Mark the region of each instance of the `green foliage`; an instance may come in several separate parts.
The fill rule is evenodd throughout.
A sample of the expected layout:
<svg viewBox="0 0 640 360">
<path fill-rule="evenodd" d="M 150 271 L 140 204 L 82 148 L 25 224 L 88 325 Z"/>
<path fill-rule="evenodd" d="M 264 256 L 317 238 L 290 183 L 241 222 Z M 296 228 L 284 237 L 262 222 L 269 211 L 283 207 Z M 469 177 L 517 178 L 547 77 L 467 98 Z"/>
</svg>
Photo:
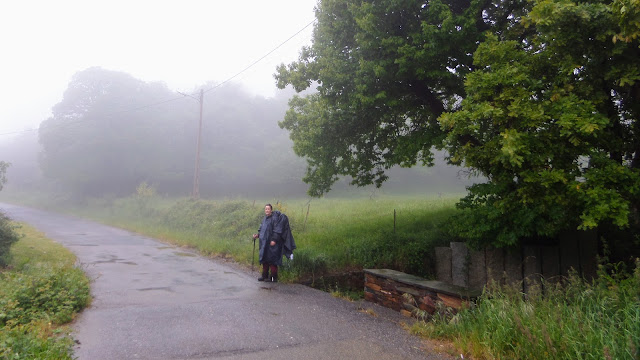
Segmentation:
<svg viewBox="0 0 640 360">
<path fill-rule="evenodd" d="M 322 253 L 318 253 L 317 249 L 301 249 L 294 252 L 294 261 L 285 261 L 283 265 L 284 270 L 286 270 L 286 275 L 284 278 L 296 279 L 304 277 L 311 276 L 313 282 L 318 277 L 326 273 L 328 269 L 329 260 L 326 255 Z"/>
<path fill-rule="evenodd" d="M 0 326 L 12 326 L 18 324 L 27 324 L 33 321 L 42 320 L 48 320 L 55 324 L 62 324 L 70 322 L 74 313 L 82 309 L 89 303 L 89 289 L 88 282 L 82 271 L 76 268 L 68 268 L 54 269 L 40 268 L 38 273 L 28 274 L 8 272 L 0 274 L 0 278 L 6 285 L 2 286 L 2 299 L 0 299 Z"/>
<path fill-rule="evenodd" d="M 89 281 L 81 270 L 73 266 L 75 259 L 72 253 L 38 233 L 23 225 L 22 230 L 27 234 L 13 246 L 11 268 L 0 273 L 0 359 L 71 359 L 73 340 L 65 334 L 65 328 L 59 325 L 71 322 L 75 313 L 87 306 L 90 299 L 89 290 Z"/>
<path fill-rule="evenodd" d="M 0 161 L 0 190 L 2 190 L 3 186 L 7 181 L 6 175 L 7 169 L 10 165 L 11 164 L 4 161 Z"/>
<path fill-rule="evenodd" d="M 166 212 L 162 216 L 163 222 L 172 228 L 204 235 L 216 240 L 226 239 L 230 238 L 234 240 L 238 240 L 242 239 L 242 233 L 247 231 L 248 229 L 257 228 L 264 214 L 261 207 L 260 208 L 252 206 L 249 202 L 241 200 L 220 201 L 190 200 L 179 201 Z"/>
<path fill-rule="evenodd" d="M 18 226 L 11 222 L 11 221 L 4 213 L 0 212 L 0 268 L 4 267 L 9 263 L 11 254 L 10 251 L 12 245 L 19 240 L 19 236 L 16 230 Z"/>
<path fill-rule="evenodd" d="M 442 115 L 440 124 L 448 130 L 447 142 L 453 162 L 472 167 L 490 179 L 491 184 L 471 186 L 469 194 L 459 205 L 466 210 L 461 216 L 465 235 L 476 241 L 495 239 L 494 245 L 510 245 L 527 236 L 551 236 L 566 228 L 587 229 L 610 223 L 619 227 L 638 226 L 637 205 L 640 200 L 640 168 L 637 129 L 640 112 L 633 94 L 640 91 L 640 85 L 635 76 L 640 70 L 637 60 L 638 43 L 613 43 L 611 36 L 619 28 L 610 7 L 604 4 L 549 1 L 539 1 L 522 21 L 526 26 L 537 31 L 531 33 L 526 42 L 505 40 L 493 35 L 480 45 L 473 56 L 477 70 L 467 76 L 466 85 L 468 95 L 462 102 L 460 111 Z"/>
<path fill-rule="evenodd" d="M 310 184 L 309 195 L 320 196 L 329 191 L 340 175 L 350 176 L 353 184 L 361 186 L 372 184 L 379 186 L 387 179 L 386 171 L 394 165 L 409 167 L 418 163 L 433 164 L 432 147 L 441 145 L 443 133 L 437 122 L 438 116 L 456 103 L 464 91 L 463 76 L 471 70 L 471 55 L 481 38 L 481 30 L 476 25 L 482 18 L 481 2 L 432 1 L 390 0 L 380 2 L 331 0 L 319 2 L 316 14 L 317 21 L 312 46 L 301 51 L 299 60 L 287 66 L 280 64 L 276 76 L 280 89 L 291 84 L 298 92 L 318 83 L 317 94 L 291 99 L 290 108 L 280 126 L 289 130 L 296 154 L 306 158 L 308 167 L 304 181 Z"/>
<path fill-rule="evenodd" d="M 31 359 L 52 360 L 69 360 L 73 359 L 70 349 L 73 347 L 73 340 L 68 337 L 56 338 L 58 337 L 41 336 L 34 330 L 35 326 L 31 325 L 18 325 L 13 327 L 0 327 L 0 359 L 6 359 L 17 360 L 22 359 L 27 360 Z"/>
<path fill-rule="evenodd" d="M 412 166 L 420 162 L 430 166 L 432 147 L 448 149 L 451 164 L 465 166 L 488 179 L 488 183 L 470 187 L 468 196 L 460 202 L 459 233 L 473 242 L 498 246 L 514 245 L 524 237 L 547 237 L 568 229 L 590 229 L 610 224 L 635 231 L 640 228 L 640 122 L 640 30 L 638 0 L 618 0 L 610 2 L 557 0 L 485 2 L 386 0 L 382 1 L 321 1 L 316 12 L 317 22 L 312 47 L 302 49 L 299 61 L 278 68 L 278 86 L 292 85 L 298 91 L 318 83 L 318 94 L 291 100 L 287 115 L 280 125 L 290 131 L 296 153 L 308 160 L 307 181 L 310 196 L 323 196 L 341 175 L 351 176 L 355 185 L 380 184 L 387 179 L 386 171 L 393 165 Z"/>
<path fill-rule="evenodd" d="M 640 260 L 636 260 L 636 269 L 631 275 L 618 265 L 600 268 L 598 279 L 591 284 L 573 274 L 568 278 L 565 285 L 545 284 L 545 292 L 523 299 L 521 293 L 508 288 L 496 289 L 485 292 L 475 307 L 463 310 L 453 317 L 436 317 L 429 323 L 421 323 L 414 327 L 414 331 L 429 336 L 453 340 L 462 351 L 476 358 L 516 359 L 637 359 L 640 355 L 640 278 Z"/>
<path fill-rule="evenodd" d="M 141 182 L 136 188 L 136 192 L 134 196 L 138 204 L 140 211 L 147 211 L 147 207 L 150 200 L 155 196 L 156 192 L 155 188 L 146 182 Z"/>
</svg>

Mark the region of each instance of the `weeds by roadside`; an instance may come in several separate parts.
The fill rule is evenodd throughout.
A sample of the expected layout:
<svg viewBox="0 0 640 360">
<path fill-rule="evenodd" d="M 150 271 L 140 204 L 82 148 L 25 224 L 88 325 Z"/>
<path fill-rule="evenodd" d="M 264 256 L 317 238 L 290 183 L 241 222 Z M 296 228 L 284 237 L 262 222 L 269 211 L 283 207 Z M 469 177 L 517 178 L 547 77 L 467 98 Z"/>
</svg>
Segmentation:
<svg viewBox="0 0 640 360">
<path fill-rule="evenodd" d="M 72 359 L 71 352 L 73 341 L 68 334 L 68 330 L 64 325 L 72 320 L 75 314 L 87 306 L 90 300 L 89 289 L 89 281 L 81 270 L 74 266 L 75 257 L 63 247 L 45 238 L 39 233 L 23 224 L 20 231 L 25 234 L 11 249 L 11 261 L 8 268 L 0 271 L 0 359 Z"/>
<path fill-rule="evenodd" d="M 412 332 L 429 337 L 452 340 L 460 350 L 476 359 L 640 359 L 640 259 L 634 271 L 630 273 L 618 266 L 601 266 L 598 279 L 590 283 L 572 274 L 563 285 L 547 284 L 543 293 L 523 299 L 522 293 L 503 287 L 486 291 L 474 307 L 463 310 L 453 316 L 436 316 L 429 321 L 416 323 L 412 328 Z"/>
</svg>

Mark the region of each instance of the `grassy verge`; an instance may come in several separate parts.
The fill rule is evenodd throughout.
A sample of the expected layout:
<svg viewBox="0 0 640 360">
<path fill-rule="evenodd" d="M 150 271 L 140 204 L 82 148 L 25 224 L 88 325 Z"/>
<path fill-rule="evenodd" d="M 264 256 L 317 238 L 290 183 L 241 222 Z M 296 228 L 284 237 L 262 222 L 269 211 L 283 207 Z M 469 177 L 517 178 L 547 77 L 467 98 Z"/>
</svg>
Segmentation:
<svg viewBox="0 0 640 360">
<path fill-rule="evenodd" d="M 315 199 L 310 202 L 306 199 L 294 199 L 283 202 L 276 200 L 213 200 L 165 199 L 155 196 L 146 198 L 134 197 L 122 199 L 95 199 L 73 212 L 99 221 L 157 238 L 181 246 L 196 248 L 205 255 L 229 257 L 242 264 L 249 265 L 254 261 L 252 235 L 256 232 L 262 218 L 264 203 L 269 202 L 277 209 L 288 215 L 298 249 L 292 262 L 285 261 L 281 275 L 284 281 L 318 276 L 322 274 L 371 267 L 387 267 L 431 278 L 433 247 L 448 243 L 452 239 L 445 226 L 439 226 L 456 211 L 454 205 L 460 195 L 452 195 L 441 198 L 382 197 L 374 199 Z"/>
<path fill-rule="evenodd" d="M 75 256 L 62 246 L 46 238 L 42 234 L 23 224 L 18 231 L 23 234 L 22 238 L 11 247 L 11 261 L 8 268 L 0 270 L 0 359 L 70 359 L 73 341 L 65 324 L 71 321 L 76 313 L 88 305 L 90 300 L 89 289 L 89 281 L 81 270 L 75 267 Z"/>
<path fill-rule="evenodd" d="M 487 291 L 474 307 L 462 311 L 453 317 L 437 316 L 429 322 L 416 323 L 412 330 L 416 333 L 432 338 L 437 338 L 453 341 L 460 350 L 476 359 L 640 359 L 640 260 L 636 260 L 636 269 L 631 274 L 615 266 L 601 267 L 598 279 L 591 283 L 572 275 L 563 286 L 547 284 L 544 293 L 532 294 L 525 300 L 519 292 L 504 288 Z"/>
</svg>

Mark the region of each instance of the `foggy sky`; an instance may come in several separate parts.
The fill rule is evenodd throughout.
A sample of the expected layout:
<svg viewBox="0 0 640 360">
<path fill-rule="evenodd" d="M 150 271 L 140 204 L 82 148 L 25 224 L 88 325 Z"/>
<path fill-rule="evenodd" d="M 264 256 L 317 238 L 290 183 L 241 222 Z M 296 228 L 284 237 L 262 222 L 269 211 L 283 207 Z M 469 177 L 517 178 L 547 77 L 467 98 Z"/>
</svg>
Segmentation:
<svg viewBox="0 0 640 360">
<path fill-rule="evenodd" d="M 37 0 L 4 2 L 0 18 L 0 44 L 3 56 L 0 66 L 0 142 L 6 135 L 1 134 L 35 128 L 50 115 L 51 106 L 59 102 L 73 74 L 93 66 L 124 72 L 144 81 L 158 81 L 166 83 L 169 88 L 179 91 L 191 91 L 208 81 L 222 82 L 234 76 L 313 21 L 316 0 L 234 1 L 185 0 L 181 1 L 120 0 L 102 1 L 70 0 L 51 1 Z M 276 90 L 273 75 L 278 64 L 296 60 L 300 47 L 310 44 L 312 25 L 266 58 L 231 82 L 243 84 L 250 93 L 267 97 L 273 96 Z"/>
</svg>

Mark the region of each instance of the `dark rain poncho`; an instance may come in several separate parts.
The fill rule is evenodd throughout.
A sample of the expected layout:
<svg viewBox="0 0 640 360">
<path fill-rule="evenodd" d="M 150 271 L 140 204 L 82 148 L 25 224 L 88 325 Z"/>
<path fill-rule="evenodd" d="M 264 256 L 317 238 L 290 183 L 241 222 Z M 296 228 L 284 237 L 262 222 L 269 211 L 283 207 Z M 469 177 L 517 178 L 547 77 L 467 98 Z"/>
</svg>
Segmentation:
<svg viewBox="0 0 640 360">
<path fill-rule="evenodd" d="M 288 256 L 291 255 L 296 247 L 291 232 L 287 216 L 278 211 L 274 211 L 271 216 L 263 218 L 262 222 L 258 231 L 259 235 L 259 261 L 261 264 L 266 263 L 273 264 L 278 266 L 282 266 L 282 255 Z M 273 246 L 269 245 L 272 240 L 277 243 Z"/>
</svg>

